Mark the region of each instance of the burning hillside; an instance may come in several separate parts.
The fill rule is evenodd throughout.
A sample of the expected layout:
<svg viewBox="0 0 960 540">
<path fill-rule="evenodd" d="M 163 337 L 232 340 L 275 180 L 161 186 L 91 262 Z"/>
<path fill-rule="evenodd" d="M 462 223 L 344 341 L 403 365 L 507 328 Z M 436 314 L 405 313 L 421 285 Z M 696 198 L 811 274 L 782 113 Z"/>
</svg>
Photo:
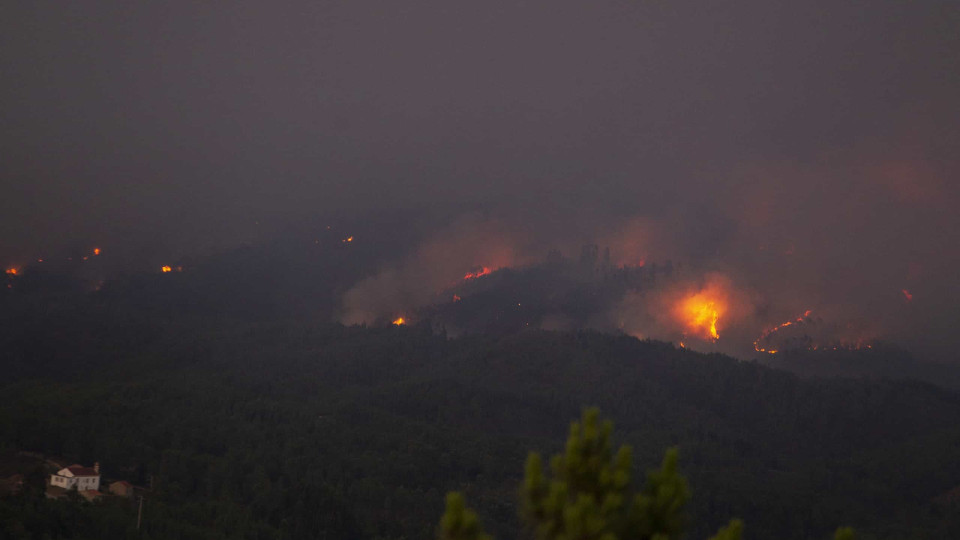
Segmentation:
<svg viewBox="0 0 960 540">
<path fill-rule="evenodd" d="M 849 350 L 868 349 L 873 347 L 873 340 L 861 336 L 863 332 L 858 332 L 849 325 L 840 325 L 827 322 L 821 317 L 813 316 L 812 311 L 808 310 L 801 316 L 767 329 L 754 342 L 754 351 L 773 354 L 784 351 L 805 350 L 809 351 L 830 350 Z"/>
</svg>

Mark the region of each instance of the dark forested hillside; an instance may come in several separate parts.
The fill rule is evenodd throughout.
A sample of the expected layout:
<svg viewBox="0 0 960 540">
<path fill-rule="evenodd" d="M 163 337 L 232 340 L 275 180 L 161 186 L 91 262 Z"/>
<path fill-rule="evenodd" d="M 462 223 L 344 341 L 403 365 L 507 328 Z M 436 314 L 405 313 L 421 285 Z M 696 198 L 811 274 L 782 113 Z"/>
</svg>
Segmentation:
<svg viewBox="0 0 960 540">
<path fill-rule="evenodd" d="M 839 524 L 850 524 L 870 538 L 943 537 L 960 534 L 956 510 L 937 497 L 960 485 L 960 394 L 918 382 L 844 379 L 804 379 L 754 363 L 675 349 L 672 345 L 601 334 L 533 331 L 498 337 L 472 336 L 453 339 L 434 333 L 429 323 L 406 327 L 370 328 L 296 322 L 250 323 L 92 317 L 66 312 L 35 314 L 36 320 L 7 320 L 2 342 L 6 377 L 0 387 L 0 452 L 32 451 L 74 462 L 101 462 L 105 477 L 153 487 L 145 498 L 143 533 L 150 538 L 431 538 L 447 490 L 464 490 L 498 538 L 516 537 L 516 491 L 527 450 L 555 451 L 564 439 L 568 421 L 593 404 L 616 422 L 619 440 L 633 445 L 640 468 L 656 466 L 666 446 L 680 445 L 681 467 L 693 486 L 691 537 L 705 537 L 733 515 L 746 520 L 748 538 L 823 538 Z M 99 537 L 132 533 L 137 510 L 129 505 L 44 501 L 36 490 L 0 500 L 0 521 L 12 537 Z"/>
</svg>

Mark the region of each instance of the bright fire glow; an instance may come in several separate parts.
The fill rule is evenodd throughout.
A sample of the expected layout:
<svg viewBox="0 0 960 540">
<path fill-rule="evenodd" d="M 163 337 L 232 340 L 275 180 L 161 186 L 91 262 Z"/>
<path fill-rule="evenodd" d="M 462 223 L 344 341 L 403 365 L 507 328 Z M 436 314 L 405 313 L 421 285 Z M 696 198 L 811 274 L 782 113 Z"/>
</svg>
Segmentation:
<svg viewBox="0 0 960 540">
<path fill-rule="evenodd" d="M 398 326 L 400 326 L 406 324 L 406 320 L 402 317 L 399 317 L 393 321 L 392 324 Z"/>
<path fill-rule="evenodd" d="M 164 273 L 168 273 L 172 271 L 173 270 L 171 266 L 165 265 L 161 267 L 161 272 Z"/>
<path fill-rule="evenodd" d="M 351 243 L 354 241 L 354 237 L 352 236 L 348 236 L 342 240 L 342 243 Z"/>
<path fill-rule="evenodd" d="M 485 266 L 480 268 L 474 272 L 469 272 L 465 275 L 463 279 L 466 280 L 474 279 L 490 274 L 493 270 Z"/>
<path fill-rule="evenodd" d="M 99 256 L 101 253 L 101 252 L 100 248 L 95 248 L 93 249 L 93 253 L 95 256 Z"/>
<path fill-rule="evenodd" d="M 10 267 L 5 270 L 5 273 L 12 276 L 16 276 L 19 272 L 18 268 L 14 267 Z"/>
<path fill-rule="evenodd" d="M 458 295 L 454 294 L 453 297 L 453 302 L 459 302 L 461 299 L 462 298 Z"/>
<path fill-rule="evenodd" d="M 683 299 L 675 311 L 686 328 L 685 334 L 689 334 L 712 341 L 719 339 L 717 324 L 724 307 L 718 299 L 710 297 L 705 293 L 697 293 Z"/>
</svg>

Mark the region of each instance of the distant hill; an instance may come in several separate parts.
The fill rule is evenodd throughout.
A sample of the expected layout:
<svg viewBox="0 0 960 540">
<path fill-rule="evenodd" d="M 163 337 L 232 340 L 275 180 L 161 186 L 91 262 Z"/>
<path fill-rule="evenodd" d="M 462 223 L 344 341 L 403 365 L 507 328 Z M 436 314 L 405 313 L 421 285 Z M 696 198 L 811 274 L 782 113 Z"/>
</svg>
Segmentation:
<svg viewBox="0 0 960 540">
<path fill-rule="evenodd" d="M 792 372 L 805 377 L 840 377 L 917 380 L 960 391 L 960 365 L 920 361 L 908 352 L 897 347 L 881 343 L 869 349 L 845 350 L 820 350 L 814 351 L 798 349 L 788 350 L 772 355 L 761 355 L 760 360 L 767 365 Z"/>
<path fill-rule="evenodd" d="M 693 488 L 691 537 L 705 537 L 732 515 L 746 520 L 748 538 L 824 538 L 839 524 L 850 524 L 871 538 L 943 538 L 960 536 L 960 522 L 942 501 L 959 484 L 960 394 L 921 382 L 849 379 L 805 379 L 755 363 L 677 349 L 671 345 L 591 332 L 527 332 L 447 338 L 429 324 L 362 328 L 300 321 L 259 323 L 213 318 L 111 318 L 108 311 L 37 313 L 29 320 L 6 320 L 1 344 L 9 374 L 0 387 L 0 440 L 9 449 L 38 451 L 84 462 L 99 461 L 107 475 L 146 486 L 152 476 L 156 488 L 145 504 L 145 530 L 151 537 L 224 538 L 240 534 L 260 538 L 431 538 L 446 490 L 463 489 L 499 538 L 516 536 L 515 491 L 527 450 L 555 451 L 563 441 L 568 423 L 585 405 L 596 405 L 617 423 L 617 435 L 634 446 L 640 468 L 655 466 L 667 446 L 680 445 L 682 468 Z M 108 531 L 130 531 L 135 508 L 89 507 L 70 513 L 58 504 L 5 498 L 0 504 L 0 519 L 42 529 L 69 516 L 77 538 L 98 538 Z"/>
</svg>

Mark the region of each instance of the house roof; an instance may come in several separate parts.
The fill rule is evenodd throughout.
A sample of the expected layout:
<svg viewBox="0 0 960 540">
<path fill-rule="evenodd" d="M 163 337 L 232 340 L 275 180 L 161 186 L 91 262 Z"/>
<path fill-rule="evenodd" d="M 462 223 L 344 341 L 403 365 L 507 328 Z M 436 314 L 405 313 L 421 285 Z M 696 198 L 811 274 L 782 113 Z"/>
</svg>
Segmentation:
<svg viewBox="0 0 960 540">
<path fill-rule="evenodd" d="M 120 480 L 112 483 L 111 486 L 118 485 L 120 485 L 126 487 L 134 487 L 130 483 L 124 480 Z"/>
<path fill-rule="evenodd" d="M 78 464 L 75 464 L 65 468 L 71 473 L 75 476 L 79 477 L 82 476 L 86 477 L 95 476 L 99 476 L 99 473 L 95 469 L 87 467 L 82 466 Z"/>
</svg>

